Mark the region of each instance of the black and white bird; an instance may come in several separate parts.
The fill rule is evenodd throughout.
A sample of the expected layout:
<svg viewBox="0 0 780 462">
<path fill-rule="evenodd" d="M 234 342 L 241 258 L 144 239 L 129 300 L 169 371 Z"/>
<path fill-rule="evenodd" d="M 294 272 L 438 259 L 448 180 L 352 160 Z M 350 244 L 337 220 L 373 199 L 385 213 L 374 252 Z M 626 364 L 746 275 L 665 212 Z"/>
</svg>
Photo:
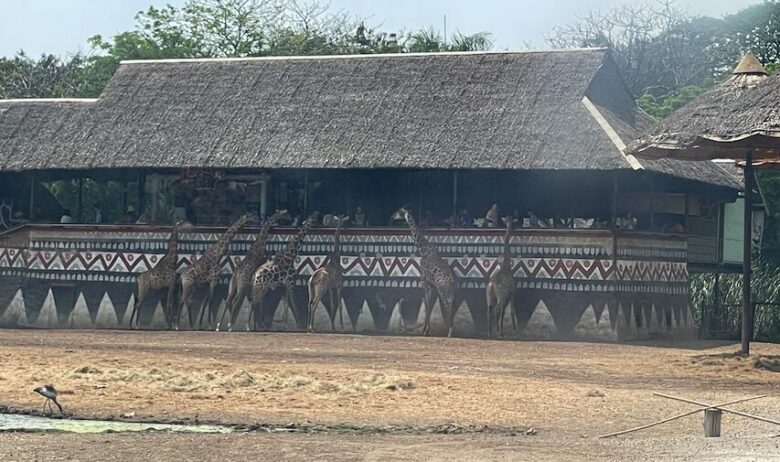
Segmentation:
<svg viewBox="0 0 780 462">
<path fill-rule="evenodd" d="M 35 388 L 33 391 L 41 395 L 47 399 L 44 403 L 43 412 L 45 414 L 47 403 L 52 414 L 53 414 L 53 409 L 50 402 L 54 402 L 57 406 L 61 414 L 64 414 L 63 409 L 59 402 L 57 400 L 57 396 L 58 394 L 55 388 L 51 385 L 46 385 L 39 387 Z"/>
</svg>

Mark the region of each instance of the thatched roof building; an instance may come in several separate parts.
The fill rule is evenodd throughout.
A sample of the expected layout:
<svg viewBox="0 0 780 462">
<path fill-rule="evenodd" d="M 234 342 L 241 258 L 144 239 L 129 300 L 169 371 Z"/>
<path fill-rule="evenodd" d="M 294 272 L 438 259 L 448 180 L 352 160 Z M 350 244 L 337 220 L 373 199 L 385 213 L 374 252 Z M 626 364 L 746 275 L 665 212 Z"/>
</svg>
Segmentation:
<svg viewBox="0 0 780 462">
<path fill-rule="evenodd" d="M 734 147 L 753 151 L 753 161 L 776 159 L 780 153 L 778 147 L 780 135 L 780 73 L 769 77 L 754 55 L 747 53 L 734 71 L 730 78 L 702 94 L 685 106 L 676 111 L 629 146 L 628 151 L 644 157 L 662 157 L 667 156 L 691 159 L 712 159 L 731 156 Z"/>
<path fill-rule="evenodd" d="M 98 100 L 85 102 L 0 102 L 0 171 L 141 168 L 353 168 L 650 171 L 731 188 L 739 187 L 732 176 L 714 164 L 691 164 L 665 160 L 653 161 L 639 160 L 623 152 L 625 145 L 653 122 L 636 107 L 608 52 L 604 48 L 545 52 L 500 52 L 187 60 L 124 61 Z"/>
</svg>

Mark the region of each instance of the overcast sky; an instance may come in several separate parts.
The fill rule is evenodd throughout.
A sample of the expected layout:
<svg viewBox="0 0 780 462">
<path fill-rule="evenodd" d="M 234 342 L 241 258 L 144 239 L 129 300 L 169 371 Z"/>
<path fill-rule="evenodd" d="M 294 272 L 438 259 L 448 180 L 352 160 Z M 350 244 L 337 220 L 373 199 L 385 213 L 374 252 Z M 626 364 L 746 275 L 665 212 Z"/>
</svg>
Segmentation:
<svg viewBox="0 0 780 462">
<path fill-rule="evenodd" d="M 413 30 L 432 25 L 440 30 L 446 13 L 449 32 L 459 30 L 465 33 L 484 31 L 493 32 L 496 48 L 503 49 L 523 48 L 527 44 L 536 48 L 546 48 L 544 39 L 555 25 L 568 23 L 591 9 L 605 10 L 617 5 L 631 3 L 631 0 L 331 0 L 332 9 L 352 12 L 358 16 L 370 18 L 369 24 L 381 24 L 384 31 Z M 22 49 L 32 56 L 47 52 L 61 55 L 78 51 L 89 52 L 85 39 L 97 33 L 109 38 L 119 32 L 132 28 L 135 13 L 152 5 L 161 6 L 167 3 L 179 6 L 186 0 L 0 0 L 0 56 L 9 56 Z M 678 5 L 686 8 L 690 13 L 717 16 L 735 12 L 748 5 L 762 0 L 678 0 Z"/>
</svg>

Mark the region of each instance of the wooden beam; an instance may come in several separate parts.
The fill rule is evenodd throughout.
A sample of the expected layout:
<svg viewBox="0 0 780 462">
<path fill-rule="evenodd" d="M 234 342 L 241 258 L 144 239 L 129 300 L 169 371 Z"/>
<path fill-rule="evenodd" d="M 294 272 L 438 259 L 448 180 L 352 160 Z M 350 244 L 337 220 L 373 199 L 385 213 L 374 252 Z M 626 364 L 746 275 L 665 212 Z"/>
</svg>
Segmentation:
<svg viewBox="0 0 780 462">
<path fill-rule="evenodd" d="M 702 408 L 675 415 L 665 419 L 653 422 L 652 423 L 629 429 L 600 436 L 598 438 L 607 438 L 617 436 L 628 433 L 634 432 L 659 425 L 701 412 L 708 408 Z M 711 407 L 716 408 L 723 406 L 737 404 L 743 402 L 763 398 L 767 395 L 762 395 L 731 401 Z"/>
<path fill-rule="evenodd" d="M 780 425 L 780 421 L 778 421 L 738 411 L 731 410 L 724 407 L 722 407 L 728 405 L 736 403 L 732 403 L 713 406 L 679 397 L 676 397 L 659 393 L 654 393 L 654 395 L 664 397 L 666 398 L 701 406 L 705 406 L 708 408 L 716 408 L 729 413 L 753 419 L 777 425 Z"/>
</svg>

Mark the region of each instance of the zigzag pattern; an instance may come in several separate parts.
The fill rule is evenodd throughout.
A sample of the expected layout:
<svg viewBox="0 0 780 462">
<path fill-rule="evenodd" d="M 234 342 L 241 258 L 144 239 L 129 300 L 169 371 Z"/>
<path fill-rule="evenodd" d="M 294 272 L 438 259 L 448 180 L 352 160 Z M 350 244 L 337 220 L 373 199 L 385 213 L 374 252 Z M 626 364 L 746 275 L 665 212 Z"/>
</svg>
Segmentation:
<svg viewBox="0 0 780 462">
<path fill-rule="evenodd" d="M 619 260 L 616 266 L 610 259 L 537 258 L 515 259 L 515 276 L 521 279 L 538 279 L 612 281 L 687 282 L 688 278 L 687 265 L 683 262 L 666 262 L 635 260 Z M 14 268 L 41 271 L 139 273 L 155 266 L 163 254 L 150 254 L 123 252 L 84 252 L 68 250 L 48 251 L 20 251 L 16 249 L 0 248 L 0 268 Z M 419 258 L 403 256 L 371 257 L 344 256 L 341 261 L 346 277 L 375 278 L 420 278 Z M 459 278 L 485 280 L 498 269 L 500 259 L 493 257 L 462 257 L 458 258 L 445 258 Z M 307 277 L 323 264 L 326 255 L 300 255 L 296 261 L 301 277 Z M 225 259 L 221 273 L 229 276 L 242 257 L 232 256 Z M 179 258 L 179 267 L 183 268 L 192 264 L 199 256 L 191 254 L 181 254 Z"/>
</svg>

